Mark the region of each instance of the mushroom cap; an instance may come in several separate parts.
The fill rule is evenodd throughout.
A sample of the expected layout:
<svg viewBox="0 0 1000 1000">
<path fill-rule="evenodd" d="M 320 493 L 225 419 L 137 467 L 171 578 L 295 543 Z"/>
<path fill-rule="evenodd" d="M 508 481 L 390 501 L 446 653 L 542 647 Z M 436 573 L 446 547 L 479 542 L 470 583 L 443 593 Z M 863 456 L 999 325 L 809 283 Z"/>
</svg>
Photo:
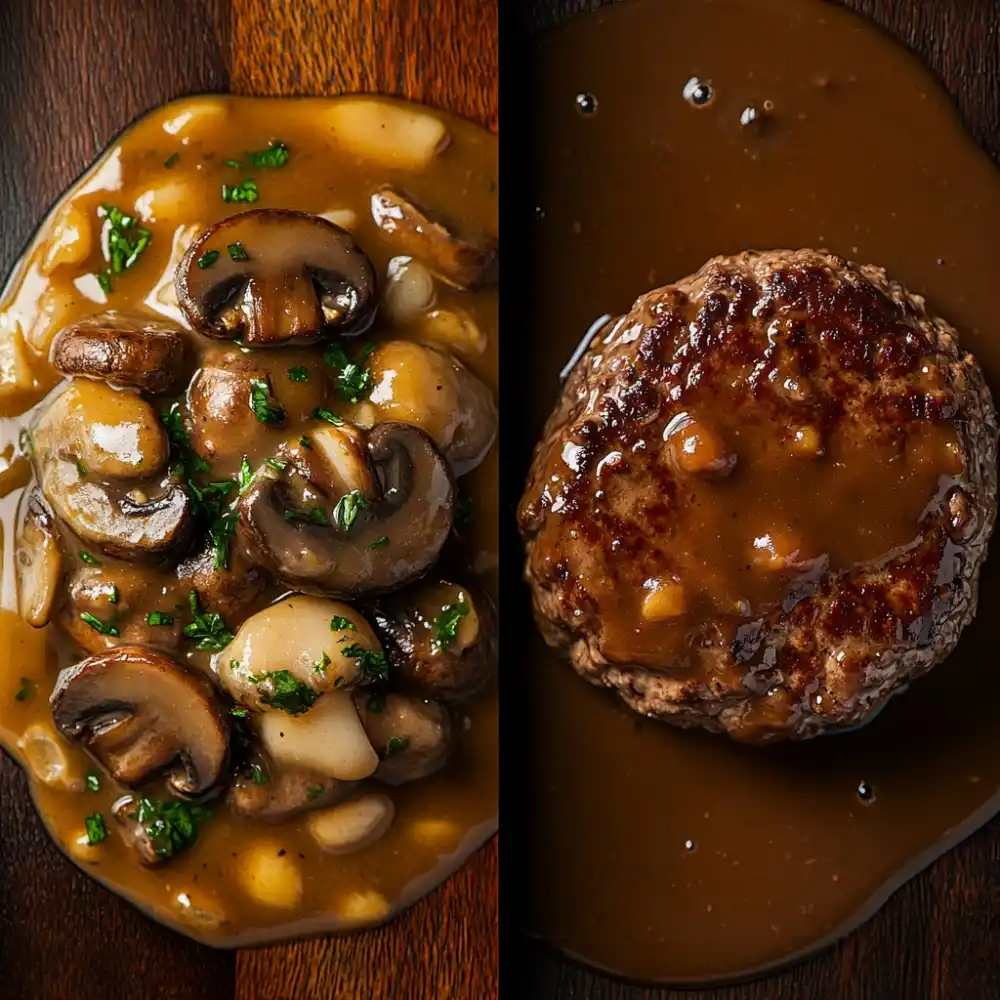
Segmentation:
<svg viewBox="0 0 1000 1000">
<path fill-rule="evenodd" d="M 62 555 L 54 519 L 44 500 L 40 490 L 36 486 L 27 495 L 23 518 L 17 539 L 15 559 L 18 588 L 18 607 L 21 617 L 34 627 L 43 627 L 50 619 L 63 569 Z"/>
<path fill-rule="evenodd" d="M 433 580 L 421 582 L 415 586 L 374 600 L 370 610 L 370 618 L 389 658 L 393 682 L 413 694 L 450 701 L 468 698 L 483 687 L 495 671 L 497 651 L 497 621 L 495 607 L 488 594 L 449 582 Z"/>
<path fill-rule="evenodd" d="M 400 422 L 383 422 L 367 431 L 365 453 L 374 473 L 378 497 L 364 505 L 347 530 L 337 525 L 324 525 L 289 517 L 287 470 L 280 474 L 265 465 L 239 501 L 241 528 L 259 559 L 278 580 L 296 589 L 345 599 L 397 589 L 421 576 L 435 562 L 450 532 L 454 512 L 455 490 L 451 469 L 428 435 L 416 427 Z"/>
<path fill-rule="evenodd" d="M 262 209 L 234 215 L 210 227 L 193 242 L 177 267 L 174 280 L 179 302 L 191 325 L 202 334 L 219 339 L 241 339 L 247 346 L 273 346 L 298 341 L 311 341 L 327 333 L 356 334 L 368 328 L 374 318 L 376 303 L 376 275 L 371 262 L 349 232 L 319 216 L 290 210 Z"/>
<path fill-rule="evenodd" d="M 140 315 L 111 311 L 75 322 L 60 331 L 53 340 L 50 355 L 52 365 L 65 375 L 96 379 L 118 387 L 131 388 L 150 393 L 163 393 L 175 389 L 187 379 L 187 342 L 184 332 L 175 326 L 155 321 Z"/>
<path fill-rule="evenodd" d="M 169 656 L 138 646 L 122 646 L 90 657 L 60 672 L 50 700 L 55 724 L 65 738 L 85 748 L 119 783 L 131 787 L 165 771 L 172 791 L 190 797 L 205 792 L 218 781 L 228 756 L 229 717 L 208 680 L 178 665 Z"/>
</svg>

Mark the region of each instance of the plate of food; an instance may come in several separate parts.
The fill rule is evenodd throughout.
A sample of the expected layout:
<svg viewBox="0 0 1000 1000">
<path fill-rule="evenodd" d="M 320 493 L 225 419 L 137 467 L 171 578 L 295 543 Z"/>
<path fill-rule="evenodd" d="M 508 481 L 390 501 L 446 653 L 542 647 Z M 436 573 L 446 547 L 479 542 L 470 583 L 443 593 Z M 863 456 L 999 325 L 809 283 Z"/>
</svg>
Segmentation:
<svg viewBox="0 0 1000 1000">
<path fill-rule="evenodd" d="M 13 268 L 3 295 L 4 571 L 2 741 L 27 774 L 34 803 L 56 845 L 82 870 L 172 929 L 211 946 L 226 948 L 382 925 L 442 882 L 494 833 L 497 813 L 496 404 L 497 147 L 495 134 L 444 111 L 386 96 L 264 97 L 201 94 L 158 106 L 125 129 L 56 200 Z"/>
</svg>

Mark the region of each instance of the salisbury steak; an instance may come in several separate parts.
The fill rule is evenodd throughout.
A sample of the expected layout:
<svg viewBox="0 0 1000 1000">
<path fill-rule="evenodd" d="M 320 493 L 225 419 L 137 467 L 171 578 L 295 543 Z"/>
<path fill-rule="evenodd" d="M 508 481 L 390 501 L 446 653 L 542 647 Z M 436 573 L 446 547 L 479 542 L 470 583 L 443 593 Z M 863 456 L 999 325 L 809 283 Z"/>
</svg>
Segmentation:
<svg viewBox="0 0 1000 1000">
<path fill-rule="evenodd" d="M 958 346 L 956 331 L 877 267 L 858 265 L 827 253 L 800 249 L 714 258 L 693 276 L 640 297 L 630 312 L 600 330 L 574 369 L 538 446 L 519 513 L 537 621 L 550 645 L 567 647 L 579 673 L 616 690 L 634 710 L 682 725 L 703 727 L 753 742 L 806 737 L 865 721 L 896 691 L 946 657 L 975 612 L 978 578 L 995 517 L 997 428 L 993 403 L 977 361 Z"/>
</svg>

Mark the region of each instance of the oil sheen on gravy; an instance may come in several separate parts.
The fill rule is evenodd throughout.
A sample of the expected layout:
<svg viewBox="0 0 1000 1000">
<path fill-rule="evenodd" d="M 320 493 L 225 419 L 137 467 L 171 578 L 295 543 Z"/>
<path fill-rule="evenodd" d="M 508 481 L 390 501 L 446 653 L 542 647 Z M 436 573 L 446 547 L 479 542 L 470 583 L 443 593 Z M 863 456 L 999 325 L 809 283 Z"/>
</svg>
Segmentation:
<svg viewBox="0 0 1000 1000">
<path fill-rule="evenodd" d="M 18 433 L 31 418 L 31 410 L 61 378 L 47 362 L 47 347 L 56 331 L 75 319 L 111 308 L 182 322 L 170 281 L 183 238 L 245 208 L 290 208 L 324 214 L 354 232 L 382 279 L 394 251 L 370 218 L 369 196 L 382 183 L 399 183 L 428 205 L 484 234 L 497 234 L 496 136 L 447 114 L 407 105 L 443 121 L 451 140 L 430 165 L 412 165 L 379 142 L 366 153 L 337 138 L 328 115 L 339 104 L 370 99 L 258 99 L 212 96 L 181 100 L 154 111 L 121 136 L 54 207 L 11 276 L 0 310 L 0 497 L 2 576 L 0 620 L 0 743 L 24 763 L 17 741 L 32 724 L 52 725 L 48 699 L 58 670 L 74 650 L 51 626 L 35 631 L 17 617 L 13 557 L 15 512 L 31 473 Z M 103 773 L 99 792 L 84 791 L 82 777 L 95 766 L 82 750 L 62 746 L 78 791 L 45 785 L 27 769 L 36 804 L 55 840 L 82 869 L 177 930 L 216 946 L 235 946 L 303 934 L 342 930 L 382 921 L 438 884 L 497 829 L 497 706 L 493 685 L 453 713 L 454 754 L 445 769 L 426 779 L 392 789 L 396 815 L 390 831 L 375 844 L 348 856 L 325 855 L 307 832 L 308 812 L 274 827 L 239 819 L 220 798 L 193 847 L 156 869 L 143 868 L 117 831 L 110 805 L 123 792 Z M 464 557 L 471 579 L 495 594 L 497 561 L 496 448 L 459 484 L 474 504 Z M 135 267 L 114 279 L 114 291 L 106 297 L 94 273 L 103 269 L 98 207 L 106 202 L 137 215 L 153 239 Z M 481 334 L 477 341 L 450 347 L 496 395 L 496 288 L 467 295 L 438 286 L 436 307 L 464 310 Z M 239 867 L 261 844 L 294 860 L 304 886 L 299 904 L 285 909 L 265 905 L 248 893 Z M 291 149 L 290 161 L 280 169 L 237 168 L 225 163 L 278 137 Z M 323 351 L 316 347 L 279 349 L 254 355 L 281 371 Z M 247 175 L 256 178 L 260 199 L 251 206 L 223 202 L 221 185 L 240 183 Z M 370 332 L 373 342 L 387 336 L 422 340 L 419 322 L 394 326 L 380 320 Z M 83 817 L 102 811 L 110 836 L 96 847 L 84 843 Z M 62 264 L 45 274 L 53 234 L 64 248 Z M 274 447 L 273 432 L 261 434 L 260 448 Z M 205 669 L 208 656 L 194 653 L 190 662 Z M 260 604 L 274 600 L 284 588 L 273 587 Z M 31 697 L 17 700 L 27 678 Z"/>
<path fill-rule="evenodd" d="M 538 305 L 532 330 L 534 380 L 517 461 L 521 470 L 558 393 L 558 373 L 595 319 L 623 314 L 639 294 L 692 273 L 709 257 L 752 249 L 819 247 L 884 267 L 959 329 L 963 345 L 978 355 L 995 395 L 1000 385 L 1000 334 L 995 305 L 995 233 L 1000 230 L 1000 172 L 967 136 L 946 93 L 904 48 L 841 7 L 812 0 L 627 0 L 573 20 L 540 38 L 536 55 L 534 238 Z M 978 615 L 951 658 L 895 700 L 864 730 L 794 745 L 748 748 L 719 737 L 644 720 L 575 675 L 536 635 L 525 596 L 516 611 L 528 644 L 532 729 L 530 930 L 573 956 L 632 979 L 695 983 L 739 977 L 787 962 L 840 936 L 869 916 L 896 886 L 990 817 L 1000 805 L 1000 704 L 992 697 L 993 641 L 989 620 L 1000 592 L 995 556 L 982 573 Z"/>
</svg>

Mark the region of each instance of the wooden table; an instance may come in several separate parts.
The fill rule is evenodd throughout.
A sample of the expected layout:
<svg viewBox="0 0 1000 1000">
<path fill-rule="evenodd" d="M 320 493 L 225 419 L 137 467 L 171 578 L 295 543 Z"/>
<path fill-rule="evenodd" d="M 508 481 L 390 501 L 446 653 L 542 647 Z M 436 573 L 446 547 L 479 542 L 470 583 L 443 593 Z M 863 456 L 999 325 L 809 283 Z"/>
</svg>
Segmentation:
<svg viewBox="0 0 1000 1000">
<path fill-rule="evenodd" d="M 401 94 L 497 127 L 497 21 L 495 5 L 479 0 L 82 0 L 3 0 L 0 4 L 0 218 L 0 271 L 8 271 L 50 203 L 130 120 L 162 102 L 189 93 L 226 90 L 244 94 L 330 94 L 358 90 Z M 238 952 L 211 951 L 149 921 L 67 862 L 50 842 L 29 801 L 25 779 L 11 759 L 0 754 L 0 1000 L 228 1000 L 489 1000 L 497 995 L 497 853 L 495 840 L 444 886 L 391 925 L 375 932 Z"/>
<path fill-rule="evenodd" d="M 504 970 L 518 968 L 522 971 L 503 978 L 516 1000 L 803 1000 L 996 1000 L 1000 995 L 1000 819 L 996 819 L 899 891 L 871 921 L 838 945 L 781 974 L 746 985 L 702 991 L 669 991 L 628 986 L 595 976 L 528 944 L 516 958 L 504 942 Z M 1000 0 L 841 0 L 847 6 L 871 18 L 916 51 L 951 91 L 971 131 L 995 158 L 1000 158 Z M 597 7 L 600 0 L 534 0 L 534 23 L 550 24 L 573 12 Z M 509 93 L 504 82 L 505 107 Z"/>
</svg>

